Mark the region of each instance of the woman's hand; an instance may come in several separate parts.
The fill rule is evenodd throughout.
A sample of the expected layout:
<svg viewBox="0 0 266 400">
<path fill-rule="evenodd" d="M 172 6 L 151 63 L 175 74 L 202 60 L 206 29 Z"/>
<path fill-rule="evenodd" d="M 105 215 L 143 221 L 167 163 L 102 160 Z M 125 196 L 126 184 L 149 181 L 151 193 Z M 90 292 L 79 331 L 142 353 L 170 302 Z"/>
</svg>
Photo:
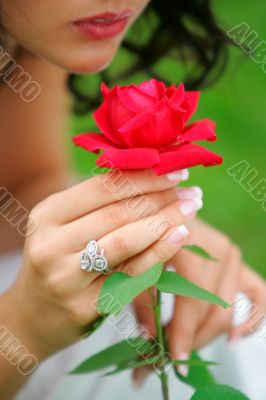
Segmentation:
<svg viewBox="0 0 266 400">
<path fill-rule="evenodd" d="M 195 220 L 188 224 L 191 234 L 189 238 L 189 243 L 195 243 L 207 250 L 219 262 L 208 261 L 191 253 L 187 250 L 183 250 L 174 256 L 170 263 L 179 273 L 198 285 L 218 295 L 230 304 L 234 303 L 239 292 L 246 294 L 262 314 L 266 308 L 266 286 L 264 280 L 244 265 L 239 248 L 228 239 L 225 235 L 199 220 Z M 194 299 L 176 296 L 173 318 L 167 328 L 170 350 L 176 359 L 184 359 L 188 358 L 193 348 L 200 349 L 224 333 L 228 334 L 229 344 L 240 336 L 240 332 L 252 334 L 252 328 L 247 329 L 249 323 L 245 323 L 240 327 L 233 327 L 233 306 L 227 309 Z M 178 369 L 186 375 L 188 369 L 183 366 Z"/>
<path fill-rule="evenodd" d="M 244 335 L 251 334 L 258 326 L 258 315 L 263 316 L 266 311 L 266 286 L 265 281 L 243 263 L 239 248 L 234 244 L 222 233 L 201 221 L 196 219 L 187 223 L 190 233 L 187 244 L 196 244 L 207 250 L 218 262 L 208 261 L 196 255 L 185 249 L 181 249 L 167 264 L 173 268 L 179 273 L 196 284 L 220 296 L 230 304 L 234 302 L 237 293 L 241 292 L 248 296 L 257 312 L 238 327 L 232 327 L 233 307 L 227 309 L 198 300 L 184 297 L 176 296 L 173 316 L 166 329 L 170 353 L 177 359 L 188 359 L 193 348 L 199 349 L 206 345 L 223 333 L 227 333 L 229 344 Z M 148 293 L 144 293 L 135 300 L 137 314 L 140 324 L 141 322 L 153 337 L 155 333 L 152 314 L 145 305 L 149 302 Z M 134 372 L 134 379 L 139 383 L 143 380 L 148 372 L 148 369 L 139 369 Z M 178 368 L 180 373 L 186 375 L 188 371 L 187 367 L 183 365 Z"/>
<path fill-rule="evenodd" d="M 110 268 L 122 270 L 132 275 L 141 273 L 160 260 L 168 261 L 182 245 L 188 233 L 183 224 L 193 217 L 202 203 L 197 200 L 178 200 L 175 185 L 187 176 L 186 172 L 179 172 L 166 176 L 158 177 L 148 171 L 122 173 L 117 171 L 90 179 L 62 192 L 52 195 L 34 208 L 30 216 L 37 221 L 37 230 L 27 238 L 24 251 L 23 267 L 15 284 L 5 296 L 6 307 L 13 316 L 13 325 L 10 329 L 16 331 L 19 338 L 40 360 L 85 336 L 89 324 L 98 317 L 95 307 L 99 293 L 106 276 L 93 272 L 87 273 L 80 269 L 79 261 L 80 253 L 91 239 L 95 239 L 104 250 Z"/>
</svg>

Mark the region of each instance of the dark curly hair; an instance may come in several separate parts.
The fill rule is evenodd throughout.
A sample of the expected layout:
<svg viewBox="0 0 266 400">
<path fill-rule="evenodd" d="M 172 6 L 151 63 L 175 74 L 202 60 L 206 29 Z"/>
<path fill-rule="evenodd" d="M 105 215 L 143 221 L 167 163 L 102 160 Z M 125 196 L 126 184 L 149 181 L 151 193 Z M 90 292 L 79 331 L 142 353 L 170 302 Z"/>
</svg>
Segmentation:
<svg viewBox="0 0 266 400">
<path fill-rule="evenodd" d="M 184 81 L 187 89 L 194 89 L 209 85 L 214 82 L 224 69 L 227 58 L 226 44 L 230 41 L 218 25 L 211 8 L 210 0 L 152 0 L 145 11 L 128 33 L 117 56 L 119 63 L 114 69 L 113 64 L 100 73 L 84 77 L 72 74 L 69 77 L 68 84 L 71 91 L 75 95 L 74 111 L 79 114 L 85 113 L 98 106 L 101 99 L 99 92 L 99 82 L 104 81 L 108 84 L 121 83 L 127 83 L 127 79 L 135 82 L 139 80 L 141 72 L 141 80 L 152 76 L 167 83 L 180 81 Z M 182 64 L 175 61 L 180 59 L 186 67 L 186 73 L 179 72 Z M 167 67 L 163 61 L 168 60 Z M 171 59 L 172 67 L 168 66 Z M 172 76 L 168 76 L 172 70 Z"/>
</svg>

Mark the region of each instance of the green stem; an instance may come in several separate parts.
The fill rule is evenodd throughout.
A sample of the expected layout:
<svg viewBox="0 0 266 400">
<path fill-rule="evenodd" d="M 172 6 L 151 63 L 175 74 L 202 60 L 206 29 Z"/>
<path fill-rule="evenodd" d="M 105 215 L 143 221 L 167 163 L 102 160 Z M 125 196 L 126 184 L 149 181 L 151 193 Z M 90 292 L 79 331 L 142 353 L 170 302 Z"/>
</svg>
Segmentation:
<svg viewBox="0 0 266 400">
<path fill-rule="evenodd" d="M 163 358 L 164 354 L 166 351 L 164 338 L 163 331 L 161 323 L 161 293 L 158 289 L 156 292 L 156 296 L 152 293 L 152 289 L 150 289 L 150 295 L 153 301 L 152 304 L 154 312 L 154 316 L 156 331 L 157 339 L 160 349 L 163 349 L 162 354 L 162 366 L 163 364 Z M 162 367 L 159 377 L 160 378 L 163 398 L 163 400 L 169 400 L 168 380 L 168 376 L 166 372 L 165 371 L 164 367 Z"/>
</svg>

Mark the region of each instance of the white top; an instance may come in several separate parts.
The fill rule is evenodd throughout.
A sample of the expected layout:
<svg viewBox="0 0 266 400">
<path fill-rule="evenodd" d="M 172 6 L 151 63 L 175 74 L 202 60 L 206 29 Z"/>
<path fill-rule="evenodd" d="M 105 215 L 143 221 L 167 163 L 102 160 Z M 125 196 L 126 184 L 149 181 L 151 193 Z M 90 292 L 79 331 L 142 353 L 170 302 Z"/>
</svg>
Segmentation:
<svg viewBox="0 0 266 400">
<path fill-rule="evenodd" d="M 107 323 L 90 337 L 52 356 L 41 364 L 29 379 L 27 383 L 17 395 L 14 400 L 74 400 L 86 400 L 90 399 L 97 400 L 110 400 L 125 399 L 130 400 L 151 398 L 155 400 L 161 400 L 160 388 L 158 378 L 154 376 L 150 376 L 144 386 L 137 393 L 133 390 L 130 376 L 131 372 L 124 372 L 116 376 L 101 378 L 102 372 L 72 376 L 65 374 L 87 357 L 121 339 L 111 325 Z M 266 382 L 265 378 L 266 366 L 266 343 L 260 338 L 254 335 L 253 337 L 242 341 L 234 350 L 228 350 L 224 344 L 223 338 L 217 341 L 202 352 L 204 358 L 221 362 L 221 366 L 214 369 L 216 375 L 221 382 L 237 387 L 248 395 L 253 400 L 266 400 Z M 21 259 L 21 252 L 14 252 L 0 258 L 0 292 L 4 292 L 13 282 L 20 267 Z M 190 389 L 178 382 L 174 376 L 170 374 L 170 390 L 171 398 L 177 398 L 181 400 L 188 400 L 192 393 Z"/>
</svg>

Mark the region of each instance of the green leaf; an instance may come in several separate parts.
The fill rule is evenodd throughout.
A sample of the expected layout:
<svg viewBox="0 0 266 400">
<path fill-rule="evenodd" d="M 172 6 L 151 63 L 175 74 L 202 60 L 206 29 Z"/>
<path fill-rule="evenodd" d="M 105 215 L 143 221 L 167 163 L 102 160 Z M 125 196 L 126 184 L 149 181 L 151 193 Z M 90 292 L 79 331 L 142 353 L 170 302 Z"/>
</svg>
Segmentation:
<svg viewBox="0 0 266 400">
<path fill-rule="evenodd" d="M 177 370 L 175 368 L 174 370 L 179 380 L 188 385 L 193 387 L 196 390 L 211 386 L 216 384 L 214 377 L 212 375 L 206 366 L 202 365 L 201 369 L 193 366 L 189 367 L 189 372 L 187 377 L 182 376 L 184 375 L 179 374 Z M 190 361 L 197 361 L 204 362 L 201 358 L 197 353 L 198 352 L 194 351 L 191 354 Z"/>
<path fill-rule="evenodd" d="M 133 360 L 151 350 L 153 346 L 152 342 L 148 341 L 141 337 L 129 338 L 131 339 L 124 340 L 109 347 L 90 357 L 83 362 L 73 370 L 69 374 L 80 374 L 84 373 L 93 372 L 114 365 L 118 365 Z"/>
<path fill-rule="evenodd" d="M 133 369 L 141 367 L 155 363 L 158 361 L 158 357 L 153 357 L 155 358 L 149 358 L 138 361 L 133 362 L 129 363 L 124 363 L 126 364 L 119 365 L 113 370 L 103 375 L 105 376 L 109 376 L 117 374 L 126 370 Z"/>
<path fill-rule="evenodd" d="M 174 360 L 173 364 L 176 365 L 186 365 L 194 367 L 199 367 L 216 366 L 220 364 L 218 363 L 213 361 L 197 360 L 193 360 L 189 359 L 191 360 Z"/>
<path fill-rule="evenodd" d="M 117 314 L 139 294 L 156 283 L 159 279 L 162 272 L 163 264 L 160 262 L 141 274 L 133 277 L 120 272 L 114 273 L 107 278 L 102 288 L 98 302 L 97 307 L 98 312 L 102 315 Z"/>
<path fill-rule="evenodd" d="M 95 331 L 99 329 L 104 322 L 105 321 L 105 317 L 103 316 L 99 316 L 95 321 L 89 324 L 86 330 L 86 337 L 88 337 L 92 335 Z"/>
<path fill-rule="evenodd" d="M 203 289 L 189 281 L 185 278 L 175 272 L 162 272 L 159 280 L 156 284 L 157 289 L 163 292 L 176 294 L 177 295 L 199 299 L 214 304 L 220 305 L 226 308 L 230 305 L 219 297 L 212 293 L 204 289 Z"/>
<path fill-rule="evenodd" d="M 141 367 L 148 365 L 155 364 L 158 362 L 160 357 L 158 356 L 159 357 L 148 358 L 141 360 L 123 364 L 118 366 L 117 368 L 111 371 L 106 373 L 104 376 L 109 376 L 122 372 L 126 370 L 133 369 Z M 195 367 L 204 367 L 212 365 L 216 365 L 218 364 L 212 361 L 192 360 L 173 360 L 173 365 L 187 365 Z"/>
<path fill-rule="evenodd" d="M 194 245 L 187 245 L 182 248 L 192 252 L 197 255 L 201 257 L 211 261 L 215 261 L 217 262 L 218 260 L 210 255 L 206 250 L 202 248 L 197 245 L 193 244 Z"/>
<path fill-rule="evenodd" d="M 198 390 L 191 398 L 190 400 L 214 400 L 212 399 L 219 400 L 249 400 L 248 397 L 243 394 L 237 390 L 225 385 L 214 385 L 210 387 Z"/>
</svg>

